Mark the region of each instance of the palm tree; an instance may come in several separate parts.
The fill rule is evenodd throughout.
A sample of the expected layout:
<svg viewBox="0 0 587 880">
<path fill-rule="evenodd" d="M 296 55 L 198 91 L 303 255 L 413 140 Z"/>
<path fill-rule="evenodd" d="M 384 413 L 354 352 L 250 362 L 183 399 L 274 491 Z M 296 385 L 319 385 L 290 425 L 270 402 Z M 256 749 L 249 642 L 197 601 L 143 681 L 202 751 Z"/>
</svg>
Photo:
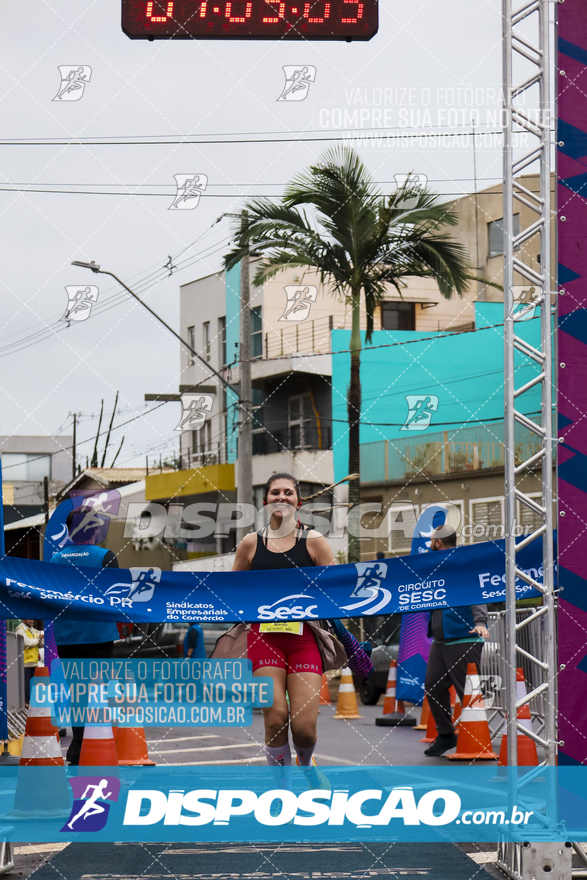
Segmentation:
<svg viewBox="0 0 587 880">
<path fill-rule="evenodd" d="M 328 150 L 306 171 L 297 176 L 287 185 L 281 202 L 275 203 L 262 199 L 249 202 L 235 237 L 235 247 L 225 258 L 225 268 L 230 269 L 252 250 L 263 257 L 252 283 L 258 286 L 288 267 L 302 267 L 317 271 L 322 282 L 352 306 L 352 328 L 350 344 L 351 370 L 347 401 L 349 429 L 349 474 L 358 474 L 360 470 L 359 432 L 361 407 L 360 355 L 361 351 L 360 316 L 363 308 L 366 315 L 366 344 L 372 339 L 374 310 L 391 284 L 401 296 L 407 275 L 435 278 L 442 296 L 463 295 L 468 285 L 466 249 L 441 228 L 457 224 L 457 215 L 431 191 L 410 188 L 409 179 L 402 190 L 387 196 L 381 193 L 357 153 L 342 145 Z M 357 536 L 349 534 L 348 562 L 360 561 L 360 548 Z M 350 511 L 359 504 L 360 481 L 356 478 L 349 481 Z"/>
</svg>

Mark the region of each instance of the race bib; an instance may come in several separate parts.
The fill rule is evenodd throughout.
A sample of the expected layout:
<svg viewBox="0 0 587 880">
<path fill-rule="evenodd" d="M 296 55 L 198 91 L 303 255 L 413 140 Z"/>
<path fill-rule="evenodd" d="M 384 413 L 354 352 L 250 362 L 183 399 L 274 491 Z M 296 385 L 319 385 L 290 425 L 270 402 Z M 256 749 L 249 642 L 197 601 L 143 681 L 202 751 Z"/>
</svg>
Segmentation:
<svg viewBox="0 0 587 880">
<path fill-rule="evenodd" d="M 284 621 L 280 622 L 262 623 L 261 622 L 259 630 L 262 634 L 264 632 L 271 633 L 285 633 L 301 635 L 303 631 L 303 622 Z"/>
</svg>

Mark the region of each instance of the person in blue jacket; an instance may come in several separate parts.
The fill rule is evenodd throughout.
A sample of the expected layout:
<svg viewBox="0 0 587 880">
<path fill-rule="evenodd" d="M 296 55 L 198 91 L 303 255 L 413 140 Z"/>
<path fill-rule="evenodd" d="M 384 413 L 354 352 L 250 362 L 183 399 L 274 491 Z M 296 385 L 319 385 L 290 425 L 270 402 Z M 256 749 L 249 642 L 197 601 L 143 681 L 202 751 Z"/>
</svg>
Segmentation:
<svg viewBox="0 0 587 880">
<path fill-rule="evenodd" d="M 112 656 L 114 643 L 119 637 L 118 629 L 115 622 L 68 620 L 58 617 L 54 623 L 54 632 L 59 658 L 94 659 L 106 659 Z M 119 568 L 117 559 L 113 551 L 89 544 L 69 544 L 63 549 L 54 554 L 50 561 L 57 564 L 66 564 L 82 567 L 102 568 L 106 567 Z M 70 765 L 78 765 L 83 739 L 84 727 L 72 727 L 73 737 L 67 751 L 66 757 Z M 73 510 L 65 521 L 70 532 L 74 516 Z"/>
<path fill-rule="evenodd" d="M 452 608 L 434 609 L 430 614 L 428 636 L 433 638 L 429 655 L 425 680 L 425 692 L 428 698 L 429 706 L 437 727 L 437 738 L 423 754 L 432 757 L 440 756 L 457 745 L 457 736 L 451 719 L 450 686 L 454 686 L 462 703 L 468 663 L 474 663 L 479 670 L 483 642 L 490 636 L 487 628 L 488 616 L 486 605 L 470 605 Z M 431 537 L 431 551 L 455 549 L 457 533 L 450 527 L 444 524 L 433 531 Z"/>
<path fill-rule="evenodd" d="M 204 644 L 204 637 L 202 629 L 198 622 L 193 621 L 191 624 L 185 636 L 183 645 L 184 647 L 184 657 L 191 659 L 206 659 L 207 656 Z"/>
</svg>

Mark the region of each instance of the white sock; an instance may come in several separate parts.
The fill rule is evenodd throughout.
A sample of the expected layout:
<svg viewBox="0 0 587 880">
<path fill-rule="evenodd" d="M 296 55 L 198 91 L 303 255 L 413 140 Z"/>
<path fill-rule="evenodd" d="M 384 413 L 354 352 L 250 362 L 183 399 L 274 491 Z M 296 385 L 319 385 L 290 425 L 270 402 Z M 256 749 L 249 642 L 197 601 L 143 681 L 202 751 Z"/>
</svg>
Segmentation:
<svg viewBox="0 0 587 880">
<path fill-rule="evenodd" d="M 267 761 L 271 768 L 274 779 L 275 788 L 279 788 L 291 790 L 291 751 L 288 741 L 283 747 L 273 747 L 265 746 L 266 756 Z"/>
<path fill-rule="evenodd" d="M 298 757 L 299 763 L 302 766 L 310 766 L 312 763 L 312 756 L 316 746 L 316 743 L 309 747 L 305 748 L 298 747 L 294 742 L 294 748 Z"/>
</svg>

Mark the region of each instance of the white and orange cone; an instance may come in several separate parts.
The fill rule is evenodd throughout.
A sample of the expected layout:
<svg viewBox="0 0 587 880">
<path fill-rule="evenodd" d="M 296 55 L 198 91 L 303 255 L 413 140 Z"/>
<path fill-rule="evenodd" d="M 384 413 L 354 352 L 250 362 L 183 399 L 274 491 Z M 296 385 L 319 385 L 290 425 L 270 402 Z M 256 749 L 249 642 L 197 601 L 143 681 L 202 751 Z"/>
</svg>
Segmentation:
<svg viewBox="0 0 587 880">
<path fill-rule="evenodd" d="M 533 739 L 518 730 L 517 735 L 517 766 L 539 766 L 536 744 Z M 524 728 L 532 732 L 532 724 L 529 704 L 525 703 L 517 712 L 517 718 Z M 525 697 L 527 693 L 523 669 L 518 668 L 516 678 L 516 703 Z M 499 767 L 507 766 L 507 732 L 502 737 L 498 762 Z"/>
<path fill-rule="evenodd" d="M 467 670 L 467 676 L 461 715 L 458 727 L 458 737 L 456 751 L 447 756 L 450 760 L 495 760 L 498 756 L 492 750 L 490 732 L 476 665 L 469 662 Z"/>
<path fill-rule="evenodd" d="M 115 745 L 119 766 L 155 766 L 157 763 L 150 759 L 148 751 L 148 747 L 144 730 L 142 727 L 133 728 L 127 727 L 118 727 L 114 736 Z"/>
<path fill-rule="evenodd" d="M 79 761 L 80 766 L 118 767 L 119 762 L 111 723 L 101 721 L 97 723 L 86 723 Z M 103 686 L 98 681 L 98 697 L 90 697 L 88 704 L 88 711 L 97 710 L 98 718 L 107 718 L 106 712 L 109 708 L 108 701 L 103 692 Z"/>
<path fill-rule="evenodd" d="M 10 819 L 59 818 L 70 815 L 71 801 L 57 727 L 52 724 L 50 703 L 45 706 L 30 706 L 25 728 L 24 738 L 13 808 L 6 816 Z M 29 768 L 55 768 L 46 784 L 32 785 L 34 779 Z M 37 667 L 33 680 L 41 678 L 49 679 L 49 670 L 45 667 Z"/>
<path fill-rule="evenodd" d="M 415 726 L 413 730 L 427 730 L 428 722 L 431 713 L 427 696 L 425 694 L 422 705 L 422 710 L 420 719 L 420 723 Z"/>
<path fill-rule="evenodd" d="M 376 718 L 376 726 L 409 726 L 414 727 L 416 724 L 416 718 L 410 715 L 406 715 L 403 701 L 396 700 L 397 673 L 397 662 L 392 659 L 390 664 L 383 710 L 383 715 Z"/>
<path fill-rule="evenodd" d="M 327 677 L 323 673 L 322 678 L 320 696 L 320 700 L 319 705 L 332 705 L 332 701 L 331 697 Z"/>
<path fill-rule="evenodd" d="M 337 704 L 336 711 L 333 719 L 350 719 L 350 720 L 362 718 L 363 716 L 359 714 L 355 690 L 353 682 L 352 674 L 349 668 L 345 667 L 342 671 Z"/>
</svg>

